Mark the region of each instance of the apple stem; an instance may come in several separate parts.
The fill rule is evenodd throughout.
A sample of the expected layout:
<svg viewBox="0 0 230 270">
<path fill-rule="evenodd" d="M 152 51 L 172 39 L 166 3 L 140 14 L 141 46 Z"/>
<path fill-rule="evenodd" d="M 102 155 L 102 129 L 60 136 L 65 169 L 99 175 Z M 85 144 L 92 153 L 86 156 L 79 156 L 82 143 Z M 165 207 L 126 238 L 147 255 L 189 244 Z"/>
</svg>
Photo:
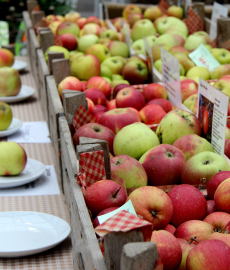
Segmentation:
<svg viewBox="0 0 230 270">
<path fill-rule="evenodd" d="M 154 211 L 150 211 L 150 212 L 155 219 L 157 215 L 157 212 Z"/>
<path fill-rule="evenodd" d="M 117 161 L 115 164 L 115 166 L 117 166 L 123 163 L 119 162 L 121 161 Z"/>
<path fill-rule="evenodd" d="M 3 104 L 1 107 L 1 110 L 5 111 L 6 109 L 6 108 Z"/>
<path fill-rule="evenodd" d="M 203 185 L 206 181 L 206 178 L 200 178 L 200 183 L 198 187 L 198 190 L 201 190 L 202 186 L 202 183 Z"/>
<path fill-rule="evenodd" d="M 117 192 L 113 193 L 112 197 L 113 195 L 113 198 L 117 198 L 116 197 L 121 188 L 121 186 L 115 191 Z"/>
<path fill-rule="evenodd" d="M 201 243 L 197 240 L 195 239 L 198 237 L 194 236 L 196 237 L 190 237 L 189 245 L 190 243 L 191 245 L 193 241 L 198 242 L 196 243 Z"/>
</svg>

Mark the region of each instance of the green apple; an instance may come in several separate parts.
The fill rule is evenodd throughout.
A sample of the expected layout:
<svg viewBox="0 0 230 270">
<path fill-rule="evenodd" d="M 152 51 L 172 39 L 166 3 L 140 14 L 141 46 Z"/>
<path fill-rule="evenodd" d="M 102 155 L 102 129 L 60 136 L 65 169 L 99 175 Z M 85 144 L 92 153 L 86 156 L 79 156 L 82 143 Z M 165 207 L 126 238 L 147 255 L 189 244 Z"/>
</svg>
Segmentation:
<svg viewBox="0 0 230 270">
<path fill-rule="evenodd" d="M 6 103 L 2 101 L 0 101 L 0 131 L 7 130 L 10 125 L 12 121 L 13 115 L 11 107 Z"/>
<path fill-rule="evenodd" d="M 114 40 L 118 40 L 119 42 L 120 38 L 118 32 L 112 29 L 108 29 L 106 30 L 101 32 L 100 37 L 100 39 L 105 39 Z"/>
<path fill-rule="evenodd" d="M 191 68 L 190 68 L 186 74 L 186 77 L 198 76 L 202 79 L 205 80 L 209 80 L 210 78 L 210 74 L 209 70 L 205 67 L 200 66 L 196 66 Z"/>
<path fill-rule="evenodd" d="M 226 141 L 228 139 L 230 139 L 230 129 L 227 127 L 226 126 L 225 137 Z"/>
<path fill-rule="evenodd" d="M 133 26 L 132 30 L 131 35 L 132 40 L 135 41 L 139 39 L 143 38 L 143 36 L 148 37 L 146 36 L 151 36 L 156 34 L 156 30 L 153 23 L 150 20 L 146 19 L 142 19 L 137 21 L 136 21 L 134 25 Z"/>
<path fill-rule="evenodd" d="M 192 110 L 192 107 L 197 104 L 197 100 L 198 94 L 193 94 L 191 95 L 187 98 L 184 100 L 183 104 L 190 110 Z"/>
<path fill-rule="evenodd" d="M 101 71 L 100 76 L 102 77 L 106 77 L 110 79 L 111 81 L 112 79 L 112 73 L 110 69 L 106 66 L 102 66 L 101 64 Z"/>
<path fill-rule="evenodd" d="M 110 78 L 102 76 L 101 77 L 103 78 L 108 82 L 111 84 L 111 82 L 112 82 Z"/>
<path fill-rule="evenodd" d="M 144 42 L 143 38 L 141 39 L 139 39 L 133 42 L 131 46 L 133 50 L 134 50 L 137 55 L 141 54 L 145 55 L 145 49 Z"/>
<path fill-rule="evenodd" d="M 115 156 L 124 154 L 132 157 L 136 159 L 138 159 L 146 152 L 150 149 L 157 145 L 159 145 L 159 141 L 155 133 L 148 126 L 143 123 L 137 122 L 124 127 L 117 133 L 114 139 L 113 149 L 114 151 Z"/>
<path fill-rule="evenodd" d="M 183 67 L 185 71 L 185 75 L 192 67 L 195 67 L 195 65 L 189 58 L 189 57 L 182 53 L 175 53 L 173 56 L 178 59 L 179 62 Z"/>
<path fill-rule="evenodd" d="M 122 79 L 124 80 L 120 79 L 122 80 L 112 80 L 111 83 L 111 87 L 113 88 L 118 85 L 121 84 L 125 84 L 130 85 L 129 81 Z"/>
<path fill-rule="evenodd" d="M 49 47 L 48 48 L 45 53 L 44 56 L 47 63 L 48 59 L 48 52 L 60 52 L 64 53 L 64 57 L 67 59 L 69 59 L 69 51 L 65 48 L 61 46 L 54 45 Z"/>
<path fill-rule="evenodd" d="M 225 65 L 221 65 L 215 68 L 211 73 L 211 79 L 218 79 L 225 75 L 229 75 L 230 73 L 230 64 L 223 64 Z"/>
<path fill-rule="evenodd" d="M 205 38 L 207 44 L 210 44 L 211 43 L 211 39 L 209 34 L 207 32 L 203 31 L 196 31 L 198 32 L 194 32 L 193 35 L 196 36 L 201 36 Z"/>
<path fill-rule="evenodd" d="M 162 60 L 160 59 L 159 59 L 154 62 L 154 66 L 161 74 L 162 72 Z M 183 66 L 179 63 L 179 68 L 180 76 L 184 76 L 185 74 L 185 70 Z"/>
<path fill-rule="evenodd" d="M 78 45 L 77 49 L 81 52 L 85 53 L 85 52 L 90 46 L 99 42 L 99 37 L 97 35 L 93 34 L 86 34 L 88 35 L 84 35 L 80 37 L 78 41 Z"/>
<path fill-rule="evenodd" d="M 24 169 L 26 165 L 27 161 L 27 155 L 23 147 L 17 143 L 12 141 L 6 142 L 7 141 L 4 141 L 0 142 L 0 175 L 3 176 L 19 175 Z"/>
<path fill-rule="evenodd" d="M 101 64 L 101 66 L 105 66 L 109 68 L 111 70 L 112 74 L 121 74 L 123 68 L 125 64 L 123 60 L 120 57 L 116 56 L 111 56 L 104 60 Z"/>
<path fill-rule="evenodd" d="M 217 89 L 221 91 L 223 93 L 230 97 L 230 75 L 226 75 L 222 77 L 215 82 L 213 86 Z"/>
<path fill-rule="evenodd" d="M 21 82 L 20 75 L 18 71 L 11 67 L 1 67 L 0 70 L 0 96 L 5 97 L 10 96 L 14 96 L 18 95 L 21 89 Z"/>
<path fill-rule="evenodd" d="M 170 49 L 171 48 L 175 46 L 179 44 L 177 42 L 174 37 L 174 36 L 168 33 L 164 33 L 166 34 L 163 34 L 157 38 L 156 43 L 158 45 L 168 45 Z"/>
<path fill-rule="evenodd" d="M 111 41 L 108 46 L 109 52 L 111 56 L 121 56 L 125 58 L 128 58 L 129 56 L 129 48 L 125 42 L 121 41 Z"/>
<path fill-rule="evenodd" d="M 195 76 L 188 76 L 187 78 L 187 76 L 184 78 L 194 80 L 198 85 L 199 83 L 199 78 L 201 78 L 197 75 Z"/>
<path fill-rule="evenodd" d="M 184 47 L 185 48 L 190 51 L 192 51 L 199 47 L 202 44 L 207 44 L 207 43 L 204 37 L 200 35 L 195 35 L 193 34 L 188 36 L 185 42 Z"/>
<path fill-rule="evenodd" d="M 85 54 L 92 54 L 96 56 L 99 60 L 101 62 L 102 62 L 109 57 L 110 57 L 110 53 L 108 47 L 106 47 L 106 46 L 102 44 L 97 43 L 95 44 L 94 44 L 89 47 L 85 50 Z"/>
<path fill-rule="evenodd" d="M 230 52 L 228 50 L 221 48 L 212 48 L 214 49 L 210 49 L 212 50 L 210 51 L 213 56 L 221 65 L 224 64 L 230 64 Z"/>
<path fill-rule="evenodd" d="M 122 75 L 118 74 L 112 74 L 112 81 L 119 80 L 123 80 L 124 78 Z"/>
</svg>

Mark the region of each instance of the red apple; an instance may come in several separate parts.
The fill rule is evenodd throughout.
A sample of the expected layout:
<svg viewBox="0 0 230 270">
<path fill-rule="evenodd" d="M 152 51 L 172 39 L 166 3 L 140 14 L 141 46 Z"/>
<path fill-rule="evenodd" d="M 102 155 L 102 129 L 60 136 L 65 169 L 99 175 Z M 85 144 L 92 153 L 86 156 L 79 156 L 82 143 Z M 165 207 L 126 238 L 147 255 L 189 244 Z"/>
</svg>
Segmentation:
<svg viewBox="0 0 230 270">
<path fill-rule="evenodd" d="M 228 178 L 230 178 L 230 171 L 221 171 L 217 173 L 210 179 L 210 180 L 207 186 L 207 190 L 208 198 L 211 200 L 215 199 L 214 198 L 214 194 L 216 190 L 220 183 L 221 183 Z"/>
<path fill-rule="evenodd" d="M 113 141 L 115 136 L 113 132 L 108 128 L 98 123 L 89 123 L 80 127 L 75 133 L 73 137 L 73 141 L 75 145 L 78 145 L 79 143 L 79 137 L 85 137 L 103 140 L 106 140 L 108 143 L 110 152 L 113 152 Z"/>
<path fill-rule="evenodd" d="M 100 180 L 91 185 L 86 191 L 84 195 L 85 200 L 87 206 L 92 213 L 93 216 L 95 217 L 102 211 L 107 208 L 112 207 L 119 207 L 123 205 L 126 201 L 127 198 L 125 190 L 118 184 L 115 182 L 111 180 Z"/>
<path fill-rule="evenodd" d="M 180 238 L 177 238 L 177 240 L 179 243 L 181 247 L 182 251 L 182 256 L 181 263 L 178 269 L 176 270 L 186 270 L 186 260 L 189 252 L 194 246 L 194 245 L 189 243 L 185 240 Z"/>
<path fill-rule="evenodd" d="M 105 113 L 103 111 L 99 111 L 101 112 L 96 112 L 98 113 L 94 114 L 95 121 L 97 124 L 101 116 L 102 115 Z"/>
<path fill-rule="evenodd" d="M 189 220 L 201 220 L 206 216 L 207 210 L 207 202 L 205 198 L 201 192 L 196 188 L 190 185 L 186 184 L 181 184 L 171 189 L 168 194 L 172 202 L 173 206 L 173 215 L 171 221 L 171 223 L 177 227 L 183 223 Z"/>
<path fill-rule="evenodd" d="M 67 50 L 72 51 L 70 50 L 75 50 L 77 46 L 77 41 L 76 36 L 70 33 L 64 33 L 60 35 L 59 38 L 61 40 L 62 44 L 62 46 L 66 48 Z"/>
<path fill-rule="evenodd" d="M 113 99 L 109 101 L 108 101 L 106 105 L 108 109 L 108 110 L 112 110 L 116 108 L 116 101 L 117 100 Z"/>
<path fill-rule="evenodd" d="M 176 237 L 169 232 L 164 230 L 160 230 L 156 231 L 153 231 L 152 234 L 151 238 L 151 242 L 155 242 L 157 246 L 157 249 L 159 257 L 163 263 L 163 269 L 166 270 L 177 270 L 180 265 L 182 257 L 182 250 L 180 245 Z"/>
<path fill-rule="evenodd" d="M 111 89 L 112 91 L 110 83 L 108 82 L 103 78 L 98 76 L 93 76 L 95 77 L 91 77 L 88 81 L 86 85 L 86 87 L 87 89 L 92 88 L 96 88 L 103 92 L 103 94 L 107 97 L 105 98 L 110 99 L 111 93 Z"/>
<path fill-rule="evenodd" d="M 87 19 L 87 18 L 82 17 L 80 18 L 79 18 L 76 22 L 80 29 L 82 29 Z"/>
<path fill-rule="evenodd" d="M 207 200 L 207 215 L 208 215 L 216 211 L 216 208 L 214 200 Z"/>
<path fill-rule="evenodd" d="M 86 94 L 86 97 L 91 99 L 95 105 L 106 105 L 106 98 L 103 92 L 96 88 L 89 88 L 91 89 L 87 89 L 83 92 Z"/>
<path fill-rule="evenodd" d="M 62 101 L 62 91 L 66 89 L 69 90 L 73 90 L 82 91 L 83 89 L 82 90 L 82 85 L 80 81 L 80 80 L 75 77 L 71 76 L 68 76 L 64 78 L 58 85 L 58 92 L 61 99 Z"/>
<path fill-rule="evenodd" d="M 230 178 L 228 178 L 222 182 L 217 188 L 214 194 L 214 199 L 216 207 L 218 211 L 222 211 L 225 212 L 230 213 Z"/>
<path fill-rule="evenodd" d="M 98 104 L 94 106 L 94 109 L 93 114 L 95 114 L 99 112 L 104 112 L 108 111 L 108 108 L 107 107 L 103 105 Z"/>
<path fill-rule="evenodd" d="M 160 105 L 154 104 L 150 104 L 152 105 L 147 105 L 143 107 L 140 111 L 140 113 L 142 121 L 143 122 L 148 125 L 157 124 L 159 124 L 162 119 L 166 114 L 166 113 Z"/>
<path fill-rule="evenodd" d="M 185 79 L 180 82 L 181 86 L 181 93 L 182 103 L 190 96 L 194 94 L 197 94 L 198 92 L 198 84 L 193 80 L 189 79 Z"/>
<path fill-rule="evenodd" d="M 132 107 L 127 107 L 134 111 L 137 115 L 139 118 L 141 122 L 142 120 L 142 119 L 139 111 L 136 109 Z"/>
<path fill-rule="evenodd" d="M 92 114 L 94 114 L 94 110 L 95 106 L 93 101 L 89 98 L 86 97 L 87 102 L 88 106 L 88 112 Z"/>
<path fill-rule="evenodd" d="M 169 100 L 161 98 L 155 98 L 151 100 L 147 103 L 147 105 L 156 104 L 161 106 L 166 113 L 168 113 L 170 111 L 174 110 L 175 108 L 174 106 Z"/>
<path fill-rule="evenodd" d="M 224 154 L 230 159 L 230 139 L 226 139 L 225 142 Z"/>
<path fill-rule="evenodd" d="M 216 232 L 217 231 L 224 230 L 226 226 L 230 220 L 230 214 L 223 212 L 213 212 L 205 217 L 203 221 L 204 221 L 210 224 Z"/>
<path fill-rule="evenodd" d="M 85 81 L 81 81 L 82 89 L 84 92 L 86 90 L 86 86 L 87 82 Z"/>
<path fill-rule="evenodd" d="M 121 83 L 123 84 L 119 84 L 114 87 L 112 91 L 112 97 L 114 100 L 118 92 L 124 88 L 129 87 L 129 85 L 127 84 Z"/>
<path fill-rule="evenodd" d="M 143 14 L 141 13 L 130 13 L 127 18 L 127 22 L 128 22 L 131 28 L 132 28 L 132 27 L 136 21 L 144 18 Z"/>
<path fill-rule="evenodd" d="M 132 110 L 128 108 L 115 108 L 117 109 L 110 110 L 102 115 L 99 120 L 99 123 L 109 128 L 116 134 L 124 127 L 131 124 L 136 122 L 140 122 L 139 118 L 136 113 Z"/>
<path fill-rule="evenodd" d="M 95 16 L 90 16 L 86 19 L 85 24 L 92 23 L 99 24 L 97 25 L 101 26 L 101 23 L 99 18 Z"/>
<path fill-rule="evenodd" d="M 178 184 L 180 181 L 181 171 L 185 164 L 185 157 L 181 150 L 171 145 L 165 144 L 160 145 L 156 146 L 144 153 L 139 160 L 145 169 L 147 173 L 148 177 L 148 184 L 154 186 L 169 185 Z"/>
<path fill-rule="evenodd" d="M 169 224 L 163 229 L 173 234 L 175 233 L 176 229 L 174 225 L 170 224 Z"/>
<path fill-rule="evenodd" d="M 107 208 L 100 212 L 94 220 L 93 223 L 93 227 L 95 228 L 100 225 L 98 218 L 98 216 L 100 216 L 111 212 L 119 208 L 117 207 L 110 207 L 108 208 Z"/>
<path fill-rule="evenodd" d="M 162 84 L 156 83 L 151 83 L 144 88 L 142 93 L 146 101 L 149 102 L 151 100 L 158 98 L 167 99 L 168 96 L 167 93 L 166 89 L 164 88 Z"/>
<path fill-rule="evenodd" d="M 156 187 L 150 186 L 146 186 L 138 188 L 131 193 L 128 198 L 132 201 L 132 203 L 137 214 L 141 216 L 146 220 L 153 224 L 153 230 L 159 230 L 164 229 L 169 223 L 171 219 L 173 212 L 173 206 L 171 200 L 167 194 L 162 190 Z"/>
</svg>

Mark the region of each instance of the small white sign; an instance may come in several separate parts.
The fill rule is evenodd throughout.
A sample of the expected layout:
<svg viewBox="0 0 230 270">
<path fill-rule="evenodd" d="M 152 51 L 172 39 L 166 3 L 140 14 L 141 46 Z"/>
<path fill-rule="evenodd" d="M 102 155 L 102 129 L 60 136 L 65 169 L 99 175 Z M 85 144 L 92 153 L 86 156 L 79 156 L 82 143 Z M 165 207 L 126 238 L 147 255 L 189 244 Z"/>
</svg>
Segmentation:
<svg viewBox="0 0 230 270">
<path fill-rule="evenodd" d="M 182 103 L 181 98 L 180 74 L 179 69 L 179 61 L 164 49 L 161 46 L 161 50 L 162 70 L 162 79 L 163 85 L 167 92 L 168 93 L 168 97 L 170 101 L 175 107 L 180 108 Z"/>
<path fill-rule="evenodd" d="M 0 189 L 0 197 L 13 196 L 28 196 L 49 195 L 53 195 L 60 194 L 59 186 L 58 184 L 54 166 L 52 165 L 46 165 L 46 170 L 44 174 L 38 179 L 27 184 L 20 186 L 17 187 Z"/>
<path fill-rule="evenodd" d="M 148 42 L 145 36 L 143 36 L 145 51 L 146 58 L 149 72 L 151 75 L 151 81 L 154 82 L 154 71 L 153 67 L 154 67 L 153 63 L 153 59 L 151 47 Z"/>
<path fill-rule="evenodd" d="M 46 121 L 42 121 L 38 122 L 23 122 L 23 124 L 19 131 L 13 134 L 6 139 L 9 141 L 13 141 L 19 143 L 51 143 L 48 127 Z"/>
<path fill-rule="evenodd" d="M 206 138 L 212 145 L 214 149 L 214 152 L 224 157 L 225 138 L 225 134 L 227 119 L 228 107 L 229 101 L 229 97 L 205 81 L 199 78 L 198 95 L 198 99 L 197 116 L 201 124 L 202 128 L 202 137 Z"/>
<path fill-rule="evenodd" d="M 209 33 L 211 40 L 214 40 L 217 36 L 217 19 L 221 17 L 221 16 L 226 17 L 228 16 L 228 8 L 216 2 L 214 2 L 213 7 L 211 19 L 210 31 Z"/>
<path fill-rule="evenodd" d="M 126 203 L 119 208 L 109 213 L 99 216 L 98 217 L 99 224 L 102 224 L 103 223 L 111 217 L 118 213 L 119 212 L 123 210 L 125 210 L 132 214 L 136 215 L 137 217 L 135 210 L 131 201 L 132 200 L 128 200 Z"/>
</svg>

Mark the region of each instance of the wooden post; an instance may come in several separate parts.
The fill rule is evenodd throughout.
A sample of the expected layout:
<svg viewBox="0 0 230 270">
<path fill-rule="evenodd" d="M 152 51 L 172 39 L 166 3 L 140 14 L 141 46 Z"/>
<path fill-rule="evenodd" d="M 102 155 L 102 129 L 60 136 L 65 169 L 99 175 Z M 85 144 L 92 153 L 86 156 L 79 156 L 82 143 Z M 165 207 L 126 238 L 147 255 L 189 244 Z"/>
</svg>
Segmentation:
<svg viewBox="0 0 230 270">
<path fill-rule="evenodd" d="M 192 5 L 192 7 L 197 14 L 199 15 L 203 22 L 204 22 L 205 18 L 205 9 L 204 11 L 205 4 L 202 2 L 194 2 Z"/>
<path fill-rule="evenodd" d="M 66 77 L 71 75 L 70 67 L 70 63 L 69 59 L 62 58 L 64 59 L 56 59 L 52 61 L 52 68 L 53 74 L 56 84 L 58 84 Z"/>
<path fill-rule="evenodd" d="M 104 159 L 106 175 L 106 179 L 111 180 L 111 172 L 110 159 L 108 143 L 106 140 L 102 140 L 91 138 L 84 137 L 80 137 L 79 139 L 79 143 L 80 145 L 95 144 L 100 144 L 102 148 L 104 155 Z"/>
<path fill-rule="evenodd" d="M 204 29 L 208 34 L 210 32 L 211 22 L 211 20 L 209 18 L 205 17 L 204 25 Z"/>
<path fill-rule="evenodd" d="M 32 1 L 27 1 L 27 9 L 29 13 L 30 16 L 31 14 L 31 13 L 36 6 L 38 5 L 37 1 L 34 1 L 30 0 Z"/>
<path fill-rule="evenodd" d="M 104 236 L 104 240 L 105 258 L 105 262 L 107 269 L 108 270 L 120 270 L 120 264 L 122 253 L 123 246 L 128 243 L 135 242 L 143 242 L 143 235 L 140 231 L 136 230 L 132 230 L 126 233 L 122 232 L 113 232 L 108 234 Z"/>
<path fill-rule="evenodd" d="M 45 18 L 45 14 L 44 11 L 34 11 L 36 12 L 32 12 L 31 15 L 32 23 L 34 27 L 44 16 Z"/>
<path fill-rule="evenodd" d="M 100 144 L 88 144 L 86 145 L 77 145 L 76 148 L 77 159 L 79 160 L 81 152 L 82 153 L 97 151 L 101 151 L 102 149 L 102 148 Z"/>
<path fill-rule="evenodd" d="M 11 44 L 7 45 L 2 45 L 2 49 L 3 48 L 10 50 L 15 56 L 15 45 L 14 44 Z"/>
<path fill-rule="evenodd" d="M 64 53 L 62 52 L 55 52 L 49 51 L 48 54 L 48 67 L 51 75 L 52 73 L 53 75 L 52 65 L 52 61 L 56 59 L 63 59 L 64 57 Z"/>
<path fill-rule="evenodd" d="M 217 47 L 221 48 L 223 43 L 230 39 L 230 18 L 226 18 L 222 17 L 217 20 L 217 34 L 218 32 L 217 39 Z"/>
<path fill-rule="evenodd" d="M 44 54 L 46 51 L 49 47 L 54 45 L 54 36 L 51 30 L 41 30 L 39 34 L 40 36 L 40 45 L 43 52 Z"/>
<path fill-rule="evenodd" d="M 129 243 L 125 245 L 124 246 L 122 252 L 120 264 L 120 270 L 139 270 L 137 269 L 146 270 L 153 270 L 155 267 L 156 262 L 158 258 L 158 255 L 156 243 L 152 242 L 144 242 L 142 243 Z"/>
</svg>

